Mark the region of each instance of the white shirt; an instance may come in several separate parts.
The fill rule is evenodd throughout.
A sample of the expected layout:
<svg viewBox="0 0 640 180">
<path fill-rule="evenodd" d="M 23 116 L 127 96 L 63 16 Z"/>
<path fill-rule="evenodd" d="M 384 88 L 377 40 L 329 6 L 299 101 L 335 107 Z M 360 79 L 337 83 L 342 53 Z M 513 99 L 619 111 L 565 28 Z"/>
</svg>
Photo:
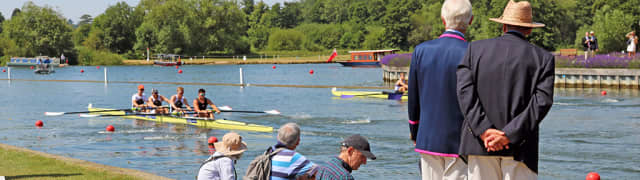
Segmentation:
<svg viewBox="0 0 640 180">
<path fill-rule="evenodd" d="M 235 170 L 233 160 L 227 157 L 221 157 L 223 154 L 219 152 L 215 152 L 210 158 L 211 158 L 220 157 L 214 160 L 206 163 L 200 169 L 196 180 L 235 180 Z"/>
<path fill-rule="evenodd" d="M 136 93 L 132 95 L 132 107 L 134 107 L 133 101 L 137 101 L 141 99 L 144 101 L 142 102 L 146 102 L 147 100 L 146 96 L 143 92 L 142 96 L 138 95 L 138 93 Z"/>
</svg>

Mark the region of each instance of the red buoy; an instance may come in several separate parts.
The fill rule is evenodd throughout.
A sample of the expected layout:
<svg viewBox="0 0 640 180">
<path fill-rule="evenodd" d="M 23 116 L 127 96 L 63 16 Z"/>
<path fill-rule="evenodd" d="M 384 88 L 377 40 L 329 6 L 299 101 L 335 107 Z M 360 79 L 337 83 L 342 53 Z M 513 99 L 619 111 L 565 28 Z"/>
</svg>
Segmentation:
<svg viewBox="0 0 640 180">
<path fill-rule="evenodd" d="M 4 69 L 2 69 L 2 72 L 6 72 L 6 70 Z"/>
<path fill-rule="evenodd" d="M 600 180 L 600 177 L 598 173 L 594 172 L 590 172 L 586 177 L 586 180 Z"/>
<path fill-rule="evenodd" d="M 109 124 L 106 128 L 106 131 L 112 132 L 116 131 L 115 130 L 114 126 L 110 125 Z"/>
<path fill-rule="evenodd" d="M 174 67 L 177 69 L 179 69 L 179 66 L 177 65 Z"/>
<path fill-rule="evenodd" d="M 602 92 L 601 90 L 601 95 L 603 96 L 607 95 L 607 92 L 603 90 Z"/>
<path fill-rule="evenodd" d="M 96 66 L 96 69 L 100 69 L 100 66 Z"/>
<path fill-rule="evenodd" d="M 80 72 L 83 73 L 84 73 L 84 70 L 82 68 Z"/>
<path fill-rule="evenodd" d="M 215 136 L 211 136 L 208 140 L 208 143 L 211 144 L 218 142 L 218 140 Z"/>
<path fill-rule="evenodd" d="M 40 127 L 44 126 L 43 125 L 43 121 L 39 120 L 37 120 L 35 124 L 35 126 Z"/>
<path fill-rule="evenodd" d="M 177 72 L 180 74 L 184 73 L 183 72 L 181 69 Z"/>
<path fill-rule="evenodd" d="M 34 69 L 34 66 L 31 66 L 30 69 Z"/>
<path fill-rule="evenodd" d="M 310 70 L 309 73 L 310 74 L 314 74 L 314 70 Z"/>
<path fill-rule="evenodd" d="M 275 64 L 273 67 L 272 65 L 272 69 L 276 69 L 276 68 Z"/>
</svg>

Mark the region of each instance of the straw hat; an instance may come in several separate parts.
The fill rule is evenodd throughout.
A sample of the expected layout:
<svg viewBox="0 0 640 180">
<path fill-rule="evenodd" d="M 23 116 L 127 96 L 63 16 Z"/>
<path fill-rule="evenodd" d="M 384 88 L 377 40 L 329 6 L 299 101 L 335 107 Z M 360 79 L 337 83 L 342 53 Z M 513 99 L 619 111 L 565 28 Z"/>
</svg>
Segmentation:
<svg viewBox="0 0 640 180">
<path fill-rule="evenodd" d="M 242 141 L 242 137 L 238 134 L 234 132 L 231 132 L 224 135 L 221 142 L 214 143 L 215 150 L 225 155 L 226 156 L 230 156 L 242 154 L 243 152 L 247 150 L 246 143 Z"/>
<path fill-rule="evenodd" d="M 546 25 L 532 21 L 532 8 L 530 3 L 526 1 L 516 2 L 510 0 L 505 8 L 503 13 L 500 18 L 490 18 L 490 20 L 503 24 L 525 27 L 536 28 L 540 27 L 544 27 Z"/>
</svg>

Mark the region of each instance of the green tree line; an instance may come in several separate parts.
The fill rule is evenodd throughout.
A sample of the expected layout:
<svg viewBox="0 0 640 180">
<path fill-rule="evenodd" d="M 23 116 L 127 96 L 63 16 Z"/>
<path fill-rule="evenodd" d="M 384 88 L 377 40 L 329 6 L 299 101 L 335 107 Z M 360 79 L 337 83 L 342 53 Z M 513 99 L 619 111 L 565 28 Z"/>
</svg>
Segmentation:
<svg viewBox="0 0 640 180">
<path fill-rule="evenodd" d="M 40 55 L 59 56 L 63 53 L 75 64 L 87 64 L 91 63 L 118 64 L 123 58 L 142 59 L 148 47 L 153 53 L 170 53 L 186 55 L 250 54 L 265 51 L 329 51 L 335 48 L 345 50 L 394 48 L 409 51 L 419 43 L 436 38 L 444 31 L 440 16 L 440 10 L 443 0 L 303 0 L 269 5 L 262 1 L 248 0 L 142 0 L 134 6 L 121 2 L 107 8 L 103 13 L 93 17 L 85 15 L 75 24 L 50 7 L 40 7 L 30 2 L 14 10 L 10 17 L 6 18 L 0 15 L 0 55 L 4 61 L 13 56 L 35 56 Z M 601 52 L 621 51 L 626 47 L 624 34 L 630 31 L 640 29 L 640 0 L 530 0 L 533 7 L 534 21 L 545 23 L 547 27 L 535 29 L 528 38 L 532 42 L 551 51 L 561 48 L 581 48 L 581 39 L 586 31 L 595 31 L 600 43 Z M 500 16 L 508 0 L 472 0 L 474 20 L 467 33 L 467 38 L 472 41 L 496 37 L 501 34 L 501 25 L 487 19 Z"/>
</svg>

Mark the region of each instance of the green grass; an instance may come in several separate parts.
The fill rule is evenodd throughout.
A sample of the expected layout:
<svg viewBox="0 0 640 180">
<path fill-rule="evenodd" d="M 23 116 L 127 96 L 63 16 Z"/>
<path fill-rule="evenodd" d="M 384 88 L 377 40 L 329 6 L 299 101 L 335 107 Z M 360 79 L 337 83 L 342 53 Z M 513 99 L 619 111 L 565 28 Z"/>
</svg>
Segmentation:
<svg viewBox="0 0 640 180">
<path fill-rule="evenodd" d="M 13 179 L 75 179 L 79 180 L 102 179 L 140 179 L 135 177 L 108 172 L 103 170 L 91 169 L 69 163 L 63 161 L 45 157 L 36 154 L 8 149 L 0 148 L 0 160 L 2 161 L 0 164 L 0 176 L 5 176 L 6 180 Z"/>
</svg>

